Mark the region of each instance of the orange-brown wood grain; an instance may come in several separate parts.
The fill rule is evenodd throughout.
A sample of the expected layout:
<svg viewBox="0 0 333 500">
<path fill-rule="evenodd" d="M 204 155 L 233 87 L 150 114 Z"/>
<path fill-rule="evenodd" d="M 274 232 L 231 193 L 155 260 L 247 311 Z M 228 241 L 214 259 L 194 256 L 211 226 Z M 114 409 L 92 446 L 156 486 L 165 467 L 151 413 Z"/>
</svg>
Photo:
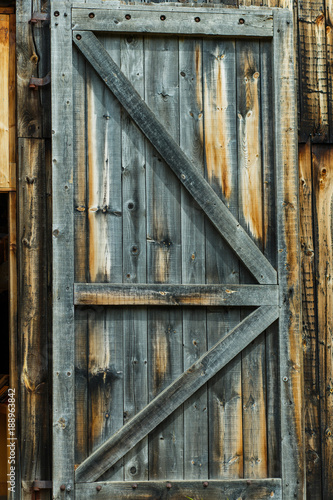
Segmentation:
<svg viewBox="0 0 333 500">
<path fill-rule="evenodd" d="M 330 146 L 313 146 L 313 180 L 315 220 L 316 254 L 317 271 L 316 269 L 318 330 L 320 393 L 322 458 L 323 498 L 330 498 L 333 489 L 333 379 L 332 345 L 333 341 L 332 321 L 333 313 L 333 257 L 332 232 L 333 180 L 333 152 Z"/>
</svg>

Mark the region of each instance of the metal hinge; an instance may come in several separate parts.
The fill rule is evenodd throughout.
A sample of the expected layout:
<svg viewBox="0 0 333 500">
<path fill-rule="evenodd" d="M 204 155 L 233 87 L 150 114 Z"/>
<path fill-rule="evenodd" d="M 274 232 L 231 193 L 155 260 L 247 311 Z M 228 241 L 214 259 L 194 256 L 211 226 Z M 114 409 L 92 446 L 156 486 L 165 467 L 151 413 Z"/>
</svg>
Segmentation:
<svg viewBox="0 0 333 500">
<path fill-rule="evenodd" d="M 29 22 L 30 23 L 34 24 L 38 22 L 49 21 L 50 19 L 50 15 L 49 13 L 39 12 L 34 12 Z"/>
<path fill-rule="evenodd" d="M 33 489 L 32 500 L 40 500 L 40 490 L 51 489 L 52 489 L 53 485 L 53 482 L 51 481 L 47 481 L 35 480 L 32 485 Z"/>
<path fill-rule="evenodd" d="M 29 86 L 31 89 L 38 90 L 39 87 L 44 86 L 50 83 L 51 81 L 51 74 L 50 72 L 43 78 L 38 78 L 32 77 L 29 82 Z"/>
</svg>

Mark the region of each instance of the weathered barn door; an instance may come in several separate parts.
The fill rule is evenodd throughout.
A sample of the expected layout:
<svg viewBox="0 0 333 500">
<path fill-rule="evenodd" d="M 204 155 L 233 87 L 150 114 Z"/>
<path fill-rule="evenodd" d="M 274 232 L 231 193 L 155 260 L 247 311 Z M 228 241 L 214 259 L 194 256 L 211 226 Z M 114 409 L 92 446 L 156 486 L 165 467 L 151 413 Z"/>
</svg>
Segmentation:
<svg viewBox="0 0 333 500">
<path fill-rule="evenodd" d="M 54 498 L 100 499 L 171 499 L 302 498 L 303 490 L 300 405 L 299 288 L 296 162 L 295 98 L 292 47 L 292 19 L 289 11 L 205 9 L 162 4 L 139 6 L 110 3 L 73 6 L 60 2 L 52 4 L 53 264 L 53 411 L 54 415 L 53 464 Z"/>
</svg>

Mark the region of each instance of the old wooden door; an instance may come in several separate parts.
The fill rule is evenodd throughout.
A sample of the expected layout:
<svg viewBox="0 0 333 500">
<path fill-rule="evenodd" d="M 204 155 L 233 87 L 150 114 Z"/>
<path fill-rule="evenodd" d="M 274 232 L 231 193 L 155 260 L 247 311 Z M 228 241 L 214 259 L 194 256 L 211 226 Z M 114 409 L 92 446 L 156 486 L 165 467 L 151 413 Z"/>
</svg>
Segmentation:
<svg viewBox="0 0 333 500">
<path fill-rule="evenodd" d="M 138 6 L 110 3 L 72 6 L 62 2 L 52 4 L 53 270 L 53 412 L 54 416 L 53 461 L 54 498 L 101 499 L 167 499 L 302 498 L 302 483 L 300 342 L 295 103 L 292 43 L 292 19 L 289 11 L 205 9 L 163 4 Z"/>
</svg>

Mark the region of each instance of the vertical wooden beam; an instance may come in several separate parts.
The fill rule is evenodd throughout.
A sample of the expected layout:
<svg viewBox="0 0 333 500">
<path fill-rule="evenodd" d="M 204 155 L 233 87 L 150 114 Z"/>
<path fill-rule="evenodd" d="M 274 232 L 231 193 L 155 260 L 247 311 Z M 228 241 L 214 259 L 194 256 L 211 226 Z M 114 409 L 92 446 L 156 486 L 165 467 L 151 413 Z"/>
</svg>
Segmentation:
<svg viewBox="0 0 333 500">
<path fill-rule="evenodd" d="M 280 318 L 279 322 L 280 354 L 281 443 L 282 481 L 284 499 L 303 499 L 305 494 L 303 402 L 303 367 L 301 337 L 301 324 L 299 226 L 297 152 L 297 128 L 295 102 L 296 98 L 293 57 L 293 36 L 292 13 L 285 11 L 274 11 L 273 59 L 274 63 L 274 106 L 275 122 L 275 161 L 277 204 L 278 266 L 280 293 Z"/>
<path fill-rule="evenodd" d="M 73 212 L 73 122 L 71 13 L 68 4 L 53 2 L 51 6 L 51 58 L 53 71 L 52 80 L 52 128 L 53 132 L 52 150 L 53 232 L 53 392 L 53 499 L 65 498 L 69 500 L 74 498 L 74 427 L 75 423 L 74 408 L 74 314 L 73 297 L 74 263 Z M 65 491 L 59 489 L 64 483 Z"/>
<path fill-rule="evenodd" d="M 300 72 L 299 83 L 300 107 L 301 114 L 299 138 L 301 142 L 306 142 L 311 134 L 314 142 L 326 142 L 329 134 L 328 117 L 327 81 L 326 44 L 325 9 L 325 2 L 322 0 L 302 0 L 302 2 L 298 2 L 298 15 L 299 37 L 298 41 L 299 53 L 299 68 Z"/>
<path fill-rule="evenodd" d="M 47 298 L 42 285 L 47 283 L 47 258 L 45 242 L 40 236 L 46 229 L 45 173 L 40 170 L 45 161 L 44 152 L 44 141 L 37 139 L 22 139 L 18 140 L 19 158 L 18 210 L 20 215 L 18 225 L 18 239 L 20 243 L 19 254 L 19 267 L 20 271 L 19 280 L 19 321 L 18 325 L 19 335 L 20 363 L 20 430 L 21 478 L 27 485 L 22 494 L 23 498 L 31 498 L 31 492 L 28 485 L 35 479 L 44 480 L 50 478 L 49 443 L 49 423 L 48 418 L 49 404 L 48 355 L 47 332 L 45 325 L 47 310 Z"/>
<path fill-rule="evenodd" d="M 321 477 L 322 473 L 321 450 L 320 421 L 320 408 L 318 370 L 318 354 L 317 331 L 316 304 L 315 255 L 313 208 L 313 188 L 311 148 L 311 142 L 299 145 L 300 213 L 301 261 L 302 269 L 302 310 L 304 369 L 304 395 L 306 402 L 304 410 L 306 463 L 306 476 L 307 496 L 312 499 L 317 500 L 322 499 L 322 490 Z"/>
<path fill-rule="evenodd" d="M 0 188 L 9 188 L 9 153 L 10 149 L 9 144 L 9 68 L 9 24 L 10 16 L 7 14 L 2 14 L 0 10 L 0 65 L 1 69 L 0 76 L 0 95 L 1 99 L 0 112 Z"/>
<path fill-rule="evenodd" d="M 333 337 L 332 323 L 333 311 L 333 275 L 332 224 L 333 216 L 332 212 L 333 202 L 333 152 L 331 146 L 318 146 L 313 146 L 313 178 L 315 221 L 316 271 L 317 295 L 318 332 L 321 417 L 322 467 L 322 494 L 324 499 L 332 497 L 333 485 L 333 361 L 332 355 Z"/>
</svg>

